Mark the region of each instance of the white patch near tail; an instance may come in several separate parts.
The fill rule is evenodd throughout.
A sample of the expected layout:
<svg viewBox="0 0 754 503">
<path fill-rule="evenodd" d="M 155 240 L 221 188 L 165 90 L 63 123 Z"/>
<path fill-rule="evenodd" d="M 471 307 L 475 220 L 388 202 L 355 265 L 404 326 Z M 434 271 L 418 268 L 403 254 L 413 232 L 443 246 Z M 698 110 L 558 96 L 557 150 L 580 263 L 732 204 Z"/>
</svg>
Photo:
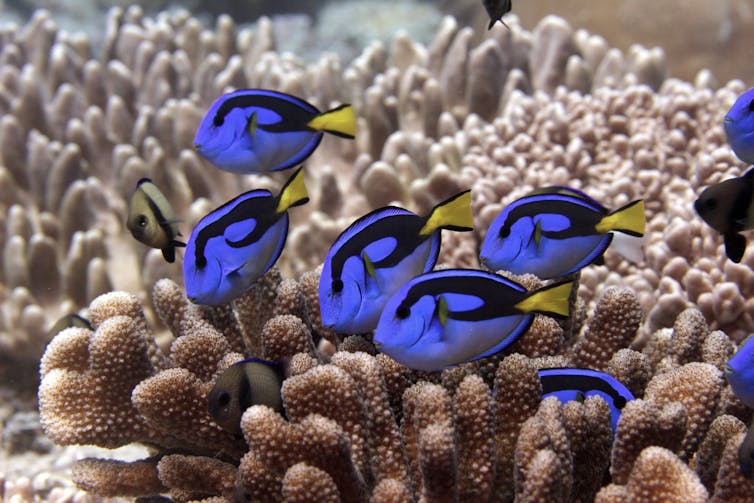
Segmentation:
<svg viewBox="0 0 754 503">
<path fill-rule="evenodd" d="M 629 235 L 619 232 L 613 232 L 613 238 L 609 247 L 627 259 L 635 263 L 641 263 L 644 259 L 644 238 L 642 237 Z"/>
</svg>

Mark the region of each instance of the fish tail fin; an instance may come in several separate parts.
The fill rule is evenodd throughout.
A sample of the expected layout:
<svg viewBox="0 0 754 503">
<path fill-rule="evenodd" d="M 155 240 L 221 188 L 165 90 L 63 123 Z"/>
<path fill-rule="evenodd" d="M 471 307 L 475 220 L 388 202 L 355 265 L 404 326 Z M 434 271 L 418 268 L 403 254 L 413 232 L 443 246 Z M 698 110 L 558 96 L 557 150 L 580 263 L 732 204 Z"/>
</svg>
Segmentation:
<svg viewBox="0 0 754 503">
<path fill-rule="evenodd" d="M 168 263 L 173 263 L 175 260 L 175 252 L 177 247 L 185 247 L 186 243 L 176 240 L 172 240 L 166 247 L 161 250 L 164 258 Z"/>
<path fill-rule="evenodd" d="M 572 279 L 546 286 L 530 293 L 526 298 L 515 305 L 514 307 L 526 313 L 537 313 L 561 317 L 566 317 L 570 315 L 569 302 L 573 285 Z"/>
<path fill-rule="evenodd" d="M 615 233 L 611 243 L 611 248 L 625 258 L 633 262 L 637 263 L 642 261 L 644 257 L 643 248 L 643 237 L 639 236 L 629 235 L 623 233 L 619 234 Z"/>
<path fill-rule="evenodd" d="M 308 127 L 317 131 L 322 131 L 346 138 L 353 139 L 356 133 L 356 119 L 353 107 L 349 104 L 344 104 L 324 112 L 317 115 L 307 123 Z"/>
<path fill-rule="evenodd" d="M 283 213 L 292 207 L 302 205 L 309 201 L 308 193 L 304 181 L 304 177 L 303 166 L 293 174 L 282 188 L 278 197 L 278 203 L 276 209 L 276 213 Z"/>
<path fill-rule="evenodd" d="M 605 233 L 612 231 L 620 232 L 635 236 L 643 236 L 646 228 L 646 220 L 643 200 L 639 199 L 628 204 L 610 213 L 601 219 L 595 227 L 598 232 Z"/>
<path fill-rule="evenodd" d="M 469 231 L 473 229 L 473 215 L 471 209 L 471 202 L 470 189 L 453 196 L 435 206 L 427 217 L 424 224 L 419 233 L 422 236 L 430 235 L 439 229 L 446 229 L 460 231 Z"/>
</svg>

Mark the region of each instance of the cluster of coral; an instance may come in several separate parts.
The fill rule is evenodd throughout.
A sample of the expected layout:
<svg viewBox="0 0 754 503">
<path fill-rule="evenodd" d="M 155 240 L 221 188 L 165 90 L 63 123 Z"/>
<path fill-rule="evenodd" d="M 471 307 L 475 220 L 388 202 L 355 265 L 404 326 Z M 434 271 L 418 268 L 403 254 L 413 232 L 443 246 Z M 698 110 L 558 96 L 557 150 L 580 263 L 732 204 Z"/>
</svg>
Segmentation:
<svg viewBox="0 0 754 503">
<path fill-rule="evenodd" d="M 290 54 L 277 54 L 269 22 L 260 21 L 254 31 L 237 30 L 230 18 L 222 16 L 211 30 L 185 12 L 149 19 L 133 8 L 110 13 L 103 46 L 58 31 L 47 13 L 37 13 L 26 26 L 0 32 L 0 231 L 2 302 L 0 367 L 6 376 L 34 368 L 47 342 L 46 330 L 59 315 L 81 309 L 94 329 L 72 328 L 59 333 L 47 347 L 41 366 L 40 412 L 47 435 L 57 443 L 112 447 L 143 442 L 155 455 L 135 463 L 91 458 L 73 466 L 77 486 L 99 496 L 170 494 L 174 500 L 251 497 L 253 501 L 505 501 L 624 501 L 639 495 L 688 501 L 743 501 L 754 487 L 738 470 L 736 451 L 751 414 L 732 394 L 720 371 L 739 339 L 754 328 L 754 254 L 750 250 L 739 265 L 726 261 L 720 239 L 695 217 L 691 203 L 704 186 L 741 173 L 742 166 L 726 145 L 720 119 L 744 86 L 737 81 L 715 90 L 713 77 L 702 70 L 693 84 L 668 78 L 662 50 L 635 48 L 625 54 L 551 16 L 530 31 L 497 27 L 477 46 L 472 31 L 447 18 L 428 48 L 398 34 L 388 48 L 376 43 L 345 68 L 334 55 L 307 66 Z M 334 239 L 357 216 L 392 201 L 421 214 L 457 191 L 471 187 L 477 229 L 486 229 L 501 207 L 536 187 L 556 183 L 581 188 L 611 208 L 644 197 L 648 215 L 644 264 L 631 264 L 608 252 L 605 266 L 583 270 L 572 319 L 564 326 L 542 317 L 508 353 L 439 373 L 414 373 L 375 351 L 368 337 L 335 335 L 318 324 L 317 269 Z M 291 234 L 278 267 L 231 306 L 211 308 L 189 304 L 182 291 L 180 270 L 129 237 L 124 227 L 126 201 L 139 177 L 150 176 L 172 202 L 186 231 L 210 208 L 248 187 L 277 188 L 284 178 L 222 174 L 199 159 L 192 147 L 193 132 L 208 104 L 228 88 L 265 87 L 301 96 L 322 109 L 345 100 L 353 103 L 360 123 L 356 142 L 325 141 L 306 163 L 311 211 L 292 214 Z M 208 415 L 205 396 L 222 370 L 247 356 L 292 360 L 282 389 L 286 418 L 258 405 L 247 410 L 242 420 L 243 439 L 219 428 Z M 565 404 L 542 399 L 536 368 L 582 365 L 612 373 L 639 398 L 626 406 L 616 433 L 611 433 L 608 406 L 599 398 Z M 446 234 L 441 263 L 451 266 L 474 266 L 481 233 Z M 29 490 L 7 495 L 24 501 Z"/>
</svg>

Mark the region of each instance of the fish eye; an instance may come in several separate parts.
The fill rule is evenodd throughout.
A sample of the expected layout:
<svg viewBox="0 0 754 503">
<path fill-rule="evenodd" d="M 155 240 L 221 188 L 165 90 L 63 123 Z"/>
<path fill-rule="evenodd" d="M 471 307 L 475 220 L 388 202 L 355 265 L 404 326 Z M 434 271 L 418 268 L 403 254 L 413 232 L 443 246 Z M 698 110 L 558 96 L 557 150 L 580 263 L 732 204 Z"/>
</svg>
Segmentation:
<svg viewBox="0 0 754 503">
<path fill-rule="evenodd" d="M 405 319 L 409 317 L 410 313 L 410 308 L 402 304 L 397 308 L 396 312 L 396 316 L 400 319 Z"/>
<path fill-rule="evenodd" d="M 337 293 L 342 291 L 344 286 L 343 282 L 340 279 L 336 279 L 332 281 L 331 287 L 333 292 Z"/>
<path fill-rule="evenodd" d="M 217 114 L 214 118 L 213 120 L 213 124 L 215 127 L 219 127 L 223 125 L 224 123 L 224 119 L 221 115 Z"/>
<path fill-rule="evenodd" d="M 501 227 L 499 233 L 499 238 L 503 239 L 504 238 L 508 237 L 510 234 L 510 229 L 509 227 L 504 225 L 504 226 Z"/>
<path fill-rule="evenodd" d="M 713 198 L 710 198 L 706 200 L 705 199 L 704 203 L 707 208 L 711 209 L 715 209 L 717 206 L 717 200 Z"/>
<path fill-rule="evenodd" d="M 625 398 L 621 396 L 618 397 L 614 399 L 614 403 L 615 407 L 619 409 L 623 409 L 625 406 L 627 402 Z"/>
<path fill-rule="evenodd" d="M 137 216 L 136 223 L 139 227 L 144 227 L 148 224 L 148 219 L 146 215 L 142 214 L 141 214 Z"/>
<path fill-rule="evenodd" d="M 748 106 L 748 110 L 751 112 L 754 112 L 754 99 L 753 99 L 749 102 Z"/>
<path fill-rule="evenodd" d="M 226 391 L 221 391 L 219 395 L 218 396 L 218 403 L 220 407 L 224 407 L 228 405 L 231 399 L 230 394 Z"/>
</svg>

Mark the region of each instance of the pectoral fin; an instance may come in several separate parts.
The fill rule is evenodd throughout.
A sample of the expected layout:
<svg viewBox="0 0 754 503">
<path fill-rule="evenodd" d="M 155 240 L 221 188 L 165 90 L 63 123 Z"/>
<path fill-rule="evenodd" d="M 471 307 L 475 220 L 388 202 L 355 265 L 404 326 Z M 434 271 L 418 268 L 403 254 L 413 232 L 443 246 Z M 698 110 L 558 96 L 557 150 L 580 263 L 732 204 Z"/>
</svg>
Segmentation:
<svg viewBox="0 0 754 503">
<path fill-rule="evenodd" d="M 374 263 L 363 250 L 361 256 L 365 266 L 367 272 L 372 279 L 376 280 L 376 273 Z"/>
<path fill-rule="evenodd" d="M 729 259 L 736 263 L 740 262 L 745 251 L 746 245 L 746 240 L 742 235 L 735 232 L 729 232 L 724 235 L 724 241 L 726 253 Z"/>
<path fill-rule="evenodd" d="M 441 325 L 445 327 L 448 318 L 449 310 L 447 302 L 444 296 L 440 296 L 438 300 L 437 307 L 437 313 L 438 319 Z"/>
<path fill-rule="evenodd" d="M 256 111 L 252 113 L 248 120 L 247 129 L 247 130 L 252 138 L 256 135 L 255 134 L 257 128 L 258 120 L 257 113 Z"/>
<path fill-rule="evenodd" d="M 533 236 L 534 241 L 536 246 L 539 247 L 542 236 L 542 233 L 541 220 L 538 220 L 535 225 Z"/>
</svg>

